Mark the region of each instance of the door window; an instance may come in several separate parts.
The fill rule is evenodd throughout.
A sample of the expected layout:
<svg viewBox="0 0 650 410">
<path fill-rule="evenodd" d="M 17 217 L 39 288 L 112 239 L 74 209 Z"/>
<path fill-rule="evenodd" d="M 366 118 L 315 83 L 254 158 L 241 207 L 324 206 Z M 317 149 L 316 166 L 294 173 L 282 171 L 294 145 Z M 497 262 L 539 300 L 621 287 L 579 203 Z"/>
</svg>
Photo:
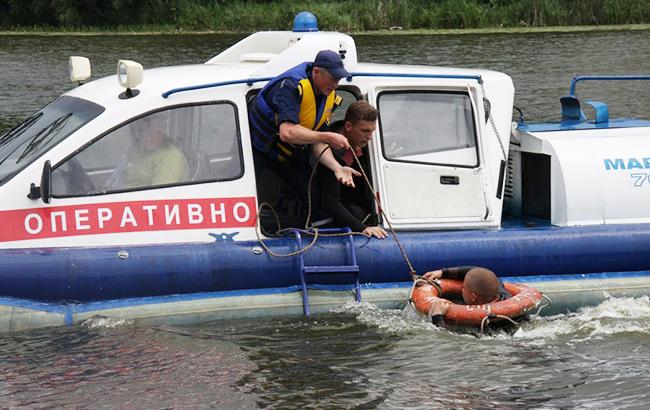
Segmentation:
<svg viewBox="0 0 650 410">
<path fill-rule="evenodd" d="M 52 174 L 52 194 L 57 197 L 91 195 L 147 189 L 175 185 L 236 179 L 243 175 L 241 146 L 235 106 L 229 103 L 215 103 L 206 105 L 185 106 L 154 112 L 131 121 L 105 135 L 56 167 Z"/>
<path fill-rule="evenodd" d="M 383 154 L 386 159 L 392 161 L 420 163 L 466 167 L 476 167 L 478 163 L 476 136 L 471 102 L 468 94 L 460 92 L 384 92 L 378 95 L 379 121 Z"/>
<path fill-rule="evenodd" d="M 332 113 L 331 123 L 343 120 L 345 117 L 346 112 L 349 106 L 354 102 L 361 98 L 358 89 L 354 87 L 345 86 L 345 88 L 341 87 L 337 88 L 336 92 L 342 99 L 341 103 L 336 110 Z"/>
</svg>

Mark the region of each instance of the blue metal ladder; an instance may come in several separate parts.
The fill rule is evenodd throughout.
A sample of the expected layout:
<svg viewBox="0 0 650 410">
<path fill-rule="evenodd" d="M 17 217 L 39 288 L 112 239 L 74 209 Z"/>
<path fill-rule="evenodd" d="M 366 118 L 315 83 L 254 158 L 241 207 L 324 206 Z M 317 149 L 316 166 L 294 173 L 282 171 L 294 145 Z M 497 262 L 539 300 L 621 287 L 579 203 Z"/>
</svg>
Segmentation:
<svg viewBox="0 0 650 410">
<path fill-rule="evenodd" d="M 317 274 L 350 274 L 354 275 L 356 300 L 358 304 L 361 300 L 361 295 L 359 277 L 359 267 L 357 263 L 353 237 L 350 228 L 327 228 L 325 229 L 319 229 L 319 233 L 348 233 L 349 265 L 305 265 L 303 256 L 304 252 L 299 254 L 299 268 L 302 286 L 302 291 L 303 311 L 305 316 L 311 316 L 307 287 L 307 276 Z M 293 228 L 290 232 L 294 234 L 298 245 L 298 249 L 302 249 L 302 241 L 300 231 Z"/>
</svg>

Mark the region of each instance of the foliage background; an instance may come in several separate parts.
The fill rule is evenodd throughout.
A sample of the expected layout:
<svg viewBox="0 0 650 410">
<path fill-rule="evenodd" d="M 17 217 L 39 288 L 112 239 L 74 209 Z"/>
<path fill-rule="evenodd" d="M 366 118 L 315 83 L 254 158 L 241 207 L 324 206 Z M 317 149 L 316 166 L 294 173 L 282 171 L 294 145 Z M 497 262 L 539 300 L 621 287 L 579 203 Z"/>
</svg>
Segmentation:
<svg viewBox="0 0 650 410">
<path fill-rule="evenodd" d="M 60 31 L 71 30 L 153 30 L 168 31 L 189 30 L 194 31 L 229 31 L 246 32 L 271 29 L 280 30 L 289 29 L 296 13 L 305 10 L 313 12 L 318 18 L 320 28 L 324 30 L 355 31 L 375 30 L 399 27 L 405 29 L 442 29 L 508 27 L 535 27 L 589 25 L 638 24 L 650 23 L 650 1 L 646 0 L 340 0 L 301 1 L 228 0 L 0 0 L 0 29 L 9 30 L 39 29 Z"/>
</svg>

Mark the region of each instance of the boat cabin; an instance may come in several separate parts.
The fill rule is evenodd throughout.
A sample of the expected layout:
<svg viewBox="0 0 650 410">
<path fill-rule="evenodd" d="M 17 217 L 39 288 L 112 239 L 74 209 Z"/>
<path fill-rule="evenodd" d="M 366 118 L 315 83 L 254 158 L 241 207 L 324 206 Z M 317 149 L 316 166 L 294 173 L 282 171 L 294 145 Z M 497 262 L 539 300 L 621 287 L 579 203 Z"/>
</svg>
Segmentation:
<svg viewBox="0 0 650 410">
<path fill-rule="evenodd" d="M 563 121 L 555 124 L 512 124 L 514 89 L 509 76 L 494 71 L 416 66 L 359 63 L 354 40 L 349 35 L 306 28 L 287 32 L 260 32 L 247 37 L 203 64 L 147 69 L 132 61 L 120 60 L 117 75 L 93 81 L 74 88 L 5 134 L 0 145 L 0 215 L 7 228 L 0 232 L 0 241 L 5 248 L 55 247 L 210 242 L 216 239 L 255 240 L 258 217 L 268 235 L 279 227 L 303 227 L 309 210 L 288 186 L 270 171 L 256 177 L 249 130 L 249 105 L 268 80 L 294 66 L 313 59 L 321 49 L 338 51 L 351 76 L 340 81 L 337 92 L 344 100 L 331 120 L 341 120 L 352 101 L 364 99 L 379 110 L 378 127 L 366 151 L 371 188 L 383 207 L 383 215 L 370 195 L 368 199 L 381 226 L 403 231 L 423 231 L 501 228 L 505 213 L 541 224 L 561 226 L 649 222 L 650 213 L 644 205 L 650 195 L 647 189 L 650 160 L 637 148 L 647 146 L 649 122 L 636 120 L 610 120 L 604 103 L 587 102 L 595 107 L 595 121 L 588 120 L 574 92 L 563 100 Z M 71 60 L 71 80 L 82 83 L 91 75 L 88 60 L 74 56 Z M 615 141 L 609 134 L 612 128 L 619 128 Z M 261 203 L 270 203 L 274 209 L 260 209 Z"/>
<path fill-rule="evenodd" d="M 256 181 L 248 123 L 248 104 L 269 79 L 300 63 L 312 60 L 322 48 L 338 51 L 352 77 L 341 80 L 337 93 L 343 97 L 343 104 L 334 114 L 333 120 L 342 119 L 349 103 L 364 98 L 379 110 L 378 128 L 367 152 L 373 188 L 395 230 L 416 230 L 500 227 L 506 154 L 508 149 L 513 91 L 512 79 L 502 73 L 480 70 L 369 64 L 358 62 L 354 39 L 341 33 L 296 31 L 254 33 L 203 64 L 142 70 L 136 62 L 120 61 L 117 75 L 80 85 L 42 109 L 3 137 L 6 142 L 1 148 L 0 181 L 3 219 L 10 223 L 0 236 L 5 247 L 82 246 L 212 241 L 215 234 L 242 239 L 254 239 L 259 203 L 267 202 L 277 206 L 281 222 L 296 227 L 306 211 L 294 202 L 286 185 L 270 172 Z M 164 153 L 152 155 L 155 149 Z"/>
</svg>

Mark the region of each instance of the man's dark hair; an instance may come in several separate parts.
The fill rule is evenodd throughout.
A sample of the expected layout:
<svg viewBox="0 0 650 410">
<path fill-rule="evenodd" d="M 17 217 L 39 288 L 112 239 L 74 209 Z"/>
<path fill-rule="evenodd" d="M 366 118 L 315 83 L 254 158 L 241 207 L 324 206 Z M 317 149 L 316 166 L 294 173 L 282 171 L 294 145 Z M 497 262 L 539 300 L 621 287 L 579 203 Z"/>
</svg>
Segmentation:
<svg viewBox="0 0 650 410">
<path fill-rule="evenodd" d="M 348 108 L 345 115 L 345 121 L 348 121 L 354 124 L 359 121 L 367 121 L 372 122 L 376 121 L 378 117 L 378 113 L 376 109 L 370 105 L 367 101 L 359 100 L 351 104 Z"/>
<path fill-rule="evenodd" d="M 464 279 L 463 286 L 468 290 L 477 294 L 478 297 L 477 304 L 480 304 L 492 302 L 498 296 L 499 290 L 499 280 L 495 273 L 485 268 L 476 267 L 468 271 Z"/>
</svg>

